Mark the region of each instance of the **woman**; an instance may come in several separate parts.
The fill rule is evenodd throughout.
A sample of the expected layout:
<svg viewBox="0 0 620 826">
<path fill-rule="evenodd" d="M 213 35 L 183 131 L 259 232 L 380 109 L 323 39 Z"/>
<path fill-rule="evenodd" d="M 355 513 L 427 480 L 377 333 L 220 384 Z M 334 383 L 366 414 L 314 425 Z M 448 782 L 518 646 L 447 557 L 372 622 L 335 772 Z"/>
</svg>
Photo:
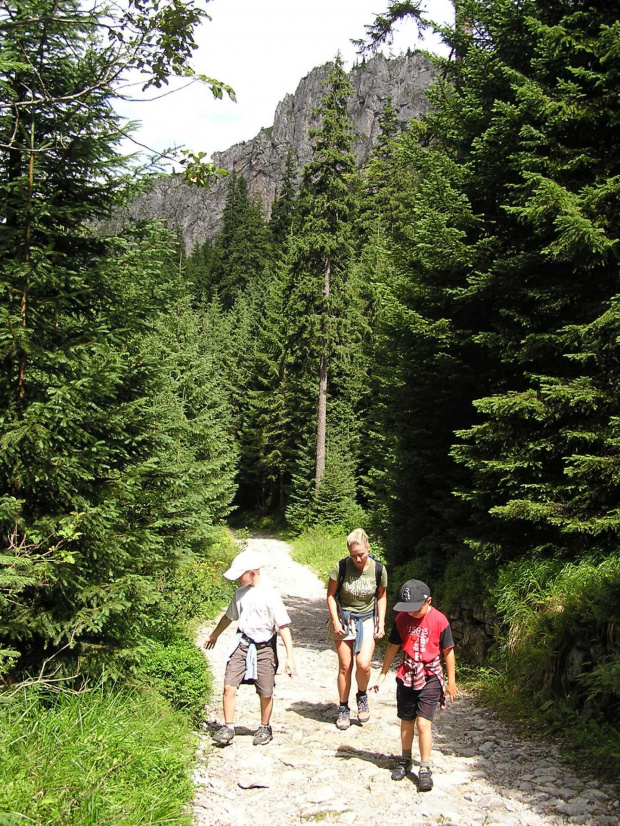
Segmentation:
<svg viewBox="0 0 620 826">
<path fill-rule="evenodd" d="M 349 554 L 332 569 L 328 585 L 327 600 L 331 623 L 331 637 L 334 642 L 339 662 L 338 678 L 339 708 L 336 727 L 345 731 L 350 725 L 349 695 L 351 688 L 353 664 L 355 658 L 357 689 L 357 715 L 359 722 L 367 722 L 370 717 L 367 692 L 375 640 L 383 637 L 387 602 L 387 572 L 383 564 L 370 555 L 368 538 L 364 530 L 358 528 L 350 533 L 346 540 Z"/>
</svg>

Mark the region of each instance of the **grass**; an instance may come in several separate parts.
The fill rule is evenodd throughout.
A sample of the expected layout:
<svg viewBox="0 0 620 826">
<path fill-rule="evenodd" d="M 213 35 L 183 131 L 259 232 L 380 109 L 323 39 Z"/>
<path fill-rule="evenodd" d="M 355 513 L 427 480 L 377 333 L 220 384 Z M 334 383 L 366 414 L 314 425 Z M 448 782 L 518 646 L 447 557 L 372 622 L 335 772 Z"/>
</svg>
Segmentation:
<svg viewBox="0 0 620 826">
<path fill-rule="evenodd" d="M 306 531 L 294 540 L 292 556 L 294 560 L 309 567 L 326 583 L 333 568 L 343 556 L 347 555 L 346 535 L 344 531 L 336 533 L 327 532 L 324 528 L 313 528 Z"/>
<path fill-rule="evenodd" d="M 195 758 L 195 738 L 192 732 L 192 718 L 199 716 L 211 684 L 204 657 L 192 644 L 196 623 L 214 616 L 233 589 L 221 576 L 238 549 L 229 531 L 224 530 L 203 556 L 188 559 L 170 576 L 159 583 L 160 598 L 154 610 L 150 651 L 143 668 L 133 675 L 131 685 L 101 688 L 76 694 L 53 694 L 38 687 L 23 689 L 10 700 L 8 693 L 0 694 L 0 826 L 178 826 L 190 826 L 192 821 L 189 808 L 194 789 L 190 774 Z"/>
<path fill-rule="evenodd" d="M 541 703 L 521 690 L 516 690 L 514 680 L 503 670 L 484 667 L 459 669 L 459 681 L 484 705 L 493 709 L 504 720 L 519 730 L 522 735 L 559 745 L 564 757 L 574 763 L 580 768 L 585 768 L 604 780 L 617 783 L 617 779 L 620 775 L 620 733 L 617 728 L 592 718 L 587 719 L 561 698 L 551 699 Z"/>
<path fill-rule="evenodd" d="M 155 692 L 100 689 L 78 695 L 49 696 L 33 689 L 21 691 L 18 696 L 0 704 L 0 825 L 33 824 L 40 826 L 143 826 L 147 824 L 189 826 L 191 819 L 187 808 L 193 793 L 189 771 L 194 758 L 195 745 L 183 715 L 174 712 Z"/>
</svg>

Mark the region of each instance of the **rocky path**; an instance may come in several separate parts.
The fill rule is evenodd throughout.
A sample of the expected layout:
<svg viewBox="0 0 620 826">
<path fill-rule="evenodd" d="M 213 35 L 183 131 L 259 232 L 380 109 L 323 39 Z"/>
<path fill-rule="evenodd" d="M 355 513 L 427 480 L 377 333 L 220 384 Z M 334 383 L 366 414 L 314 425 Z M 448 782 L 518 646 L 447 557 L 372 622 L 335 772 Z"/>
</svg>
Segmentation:
<svg viewBox="0 0 620 826">
<path fill-rule="evenodd" d="M 557 750 L 522 738 L 465 695 L 434 720 L 433 791 L 419 794 L 412 778 L 396 783 L 389 778 L 395 755 L 399 754 L 399 724 L 396 717 L 394 673 L 389 674 L 378 695 L 371 694 L 371 721 L 362 726 L 355 721 L 345 733 L 335 729 L 337 656 L 326 640 L 325 587 L 313 573 L 291 560 L 287 544 L 277 540 L 253 538 L 248 546 L 264 555 L 266 577 L 278 587 L 291 614 L 298 673 L 292 680 L 279 673 L 275 693 L 273 723 L 274 739 L 267 747 L 252 746 L 252 735 L 259 722 L 258 699 L 252 687 L 243 685 L 238 692 L 235 741 L 224 749 L 211 747 L 209 733 L 222 720 L 221 701 L 225 653 L 234 630 L 231 626 L 208 655 L 215 676 L 214 702 L 207 710 L 206 723 L 200 737 L 200 762 L 195 774 L 194 816 L 197 826 L 243 826 L 257 823 L 272 826 L 317 822 L 370 826 L 434 824 L 501 826 L 541 826 L 565 824 L 620 825 L 620 806 L 615 789 L 575 774 L 561 759 Z"/>
</svg>

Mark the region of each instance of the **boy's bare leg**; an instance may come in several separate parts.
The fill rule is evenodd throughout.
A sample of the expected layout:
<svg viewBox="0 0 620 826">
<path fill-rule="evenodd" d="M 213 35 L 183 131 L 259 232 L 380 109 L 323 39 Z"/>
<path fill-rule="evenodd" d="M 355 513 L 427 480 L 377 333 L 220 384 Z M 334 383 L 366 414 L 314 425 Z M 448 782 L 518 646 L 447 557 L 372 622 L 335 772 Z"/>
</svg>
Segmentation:
<svg viewBox="0 0 620 826">
<path fill-rule="evenodd" d="M 401 755 L 402 759 L 398 761 L 391 775 L 391 779 L 397 781 L 402 781 L 408 774 L 411 768 L 411 754 L 415 725 L 415 720 L 410 721 L 401 719 L 401 742 L 402 750 Z"/>
<path fill-rule="evenodd" d="M 401 743 L 403 755 L 408 753 L 411 754 L 413 740 L 416 720 L 401 720 Z"/>
<path fill-rule="evenodd" d="M 261 725 L 265 726 L 269 725 L 273 707 L 273 695 L 269 697 L 260 696 L 261 721 Z"/>
<path fill-rule="evenodd" d="M 337 683 L 340 703 L 344 703 L 348 702 L 351 686 L 353 657 L 352 652 L 353 642 L 336 641 L 335 645 L 338 657 L 339 663 Z"/>
<path fill-rule="evenodd" d="M 224 719 L 226 724 L 230 726 L 233 724 L 235 713 L 237 688 L 226 684 L 224 687 L 223 703 Z"/>
<path fill-rule="evenodd" d="M 432 721 L 421 717 L 417 717 L 417 721 L 419 740 L 420 761 L 423 763 L 430 764 L 432 745 Z"/>
</svg>

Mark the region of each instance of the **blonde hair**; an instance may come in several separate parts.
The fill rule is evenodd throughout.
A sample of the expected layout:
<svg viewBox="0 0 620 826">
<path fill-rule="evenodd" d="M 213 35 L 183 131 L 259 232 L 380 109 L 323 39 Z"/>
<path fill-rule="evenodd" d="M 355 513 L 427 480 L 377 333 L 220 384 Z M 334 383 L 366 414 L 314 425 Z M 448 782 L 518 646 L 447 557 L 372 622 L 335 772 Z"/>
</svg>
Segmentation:
<svg viewBox="0 0 620 826">
<path fill-rule="evenodd" d="M 360 544 L 369 549 L 369 540 L 367 535 L 365 531 L 361 528 L 357 528 L 352 531 L 347 537 L 347 546 L 350 551 L 352 545 L 356 544 Z"/>
</svg>

